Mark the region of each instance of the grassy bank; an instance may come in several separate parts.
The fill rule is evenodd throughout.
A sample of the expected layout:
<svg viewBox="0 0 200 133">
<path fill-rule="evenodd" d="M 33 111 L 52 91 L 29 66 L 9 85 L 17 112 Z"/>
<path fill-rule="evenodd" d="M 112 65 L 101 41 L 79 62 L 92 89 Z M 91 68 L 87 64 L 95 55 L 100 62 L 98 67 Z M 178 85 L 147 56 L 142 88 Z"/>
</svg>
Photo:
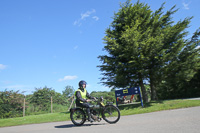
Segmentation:
<svg viewBox="0 0 200 133">
<path fill-rule="evenodd" d="M 142 108 L 140 103 L 136 104 L 125 105 L 119 106 L 120 111 L 122 116 L 125 115 L 129 115 L 145 113 L 154 112 L 158 111 L 174 109 L 191 107 L 198 106 L 200 106 L 200 100 L 168 100 L 166 101 L 153 101 L 144 105 L 144 107 Z M 28 124 L 39 123 L 51 122 L 60 121 L 66 121 L 70 120 L 70 113 L 68 112 L 61 112 L 59 113 L 53 113 L 38 115 L 34 115 L 22 117 L 5 119 L 0 119 L 0 127 L 12 126 Z"/>
</svg>

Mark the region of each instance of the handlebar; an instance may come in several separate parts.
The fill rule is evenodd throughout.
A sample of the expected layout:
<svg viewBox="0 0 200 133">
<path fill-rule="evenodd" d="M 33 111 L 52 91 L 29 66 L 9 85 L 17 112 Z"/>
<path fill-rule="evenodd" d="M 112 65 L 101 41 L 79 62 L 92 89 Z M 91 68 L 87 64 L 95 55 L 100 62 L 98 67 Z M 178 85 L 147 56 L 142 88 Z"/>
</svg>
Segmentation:
<svg viewBox="0 0 200 133">
<path fill-rule="evenodd" d="M 91 102 L 92 101 L 96 102 L 100 99 L 102 101 L 103 101 L 103 97 L 101 96 L 100 98 L 96 97 L 93 97 L 96 99 L 87 99 L 87 102 Z"/>
</svg>

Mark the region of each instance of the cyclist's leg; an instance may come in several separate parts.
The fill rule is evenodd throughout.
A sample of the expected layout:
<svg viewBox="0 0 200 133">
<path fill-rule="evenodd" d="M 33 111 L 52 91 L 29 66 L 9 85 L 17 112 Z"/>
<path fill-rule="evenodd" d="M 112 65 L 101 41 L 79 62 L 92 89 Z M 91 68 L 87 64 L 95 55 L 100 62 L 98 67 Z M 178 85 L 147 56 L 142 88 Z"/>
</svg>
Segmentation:
<svg viewBox="0 0 200 133">
<path fill-rule="evenodd" d="M 86 110 L 88 116 L 88 120 L 91 122 L 95 121 L 91 118 L 90 108 L 89 103 L 81 103 L 82 105 L 81 106 L 87 109 Z"/>
</svg>

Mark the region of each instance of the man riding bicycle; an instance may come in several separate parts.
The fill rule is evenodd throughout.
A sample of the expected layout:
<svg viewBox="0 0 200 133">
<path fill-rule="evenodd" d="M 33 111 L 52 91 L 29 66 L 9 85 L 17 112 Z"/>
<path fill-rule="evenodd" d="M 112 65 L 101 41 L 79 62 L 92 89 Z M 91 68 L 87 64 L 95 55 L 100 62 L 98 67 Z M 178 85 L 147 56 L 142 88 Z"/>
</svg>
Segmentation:
<svg viewBox="0 0 200 133">
<path fill-rule="evenodd" d="M 86 81 L 82 80 L 79 82 L 79 87 L 77 91 L 75 92 L 76 104 L 78 106 L 84 108 L 86 108 L 87 113 L 88 117 L 88 120 L 91 122 L 95 121 L 91 118 L 90 110 L 90 107 L 88 102 L 91 101 L 90 99 L 96 99 L 95 97 L 89 96 L 91 95 L 87 92 L 86 87 L 86 83 L 87 85 Z M 87 99 L 88 97 L 89 99 Z"/>
</svg>

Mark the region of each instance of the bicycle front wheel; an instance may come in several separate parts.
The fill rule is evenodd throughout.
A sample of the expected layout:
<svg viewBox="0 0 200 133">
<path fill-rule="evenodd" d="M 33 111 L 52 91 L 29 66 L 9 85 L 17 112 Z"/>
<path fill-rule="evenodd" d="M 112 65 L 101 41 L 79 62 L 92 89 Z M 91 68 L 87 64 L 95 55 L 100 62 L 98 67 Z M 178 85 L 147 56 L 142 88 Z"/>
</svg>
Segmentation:
<svg viewBox="0 0 200 133">
<path fill-rule="evenodd" d="M 112 105 L 109 105 L 105 106 L 105 107 L 102 113 L 102 116 L 105 121 L 111 124 L 118 122 L 120 118 L 120 112 L 118 108 L 116 106 Z"/>
</svg>

